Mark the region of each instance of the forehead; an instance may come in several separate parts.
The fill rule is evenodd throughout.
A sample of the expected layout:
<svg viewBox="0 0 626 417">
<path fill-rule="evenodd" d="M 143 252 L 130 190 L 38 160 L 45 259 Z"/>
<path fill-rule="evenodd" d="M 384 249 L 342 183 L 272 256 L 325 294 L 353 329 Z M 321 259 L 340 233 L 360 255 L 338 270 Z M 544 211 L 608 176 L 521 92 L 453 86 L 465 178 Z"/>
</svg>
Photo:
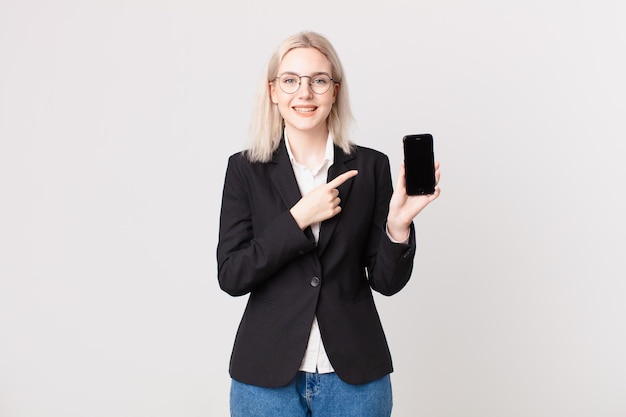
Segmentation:
<svg viewBox="0 0 626 417">
<path fill-rule="evenodd" d="M 286 54 L 283 57 L 278 69 L 278 73 L 289 72 L 293 72 L 299 74 L 303 74 L 321 72 L 331 73 L 331 64 L 324 54 L 314 48 L 306 47 L 308 48 L 296 48 L 291 50 Z"/>
</svg>

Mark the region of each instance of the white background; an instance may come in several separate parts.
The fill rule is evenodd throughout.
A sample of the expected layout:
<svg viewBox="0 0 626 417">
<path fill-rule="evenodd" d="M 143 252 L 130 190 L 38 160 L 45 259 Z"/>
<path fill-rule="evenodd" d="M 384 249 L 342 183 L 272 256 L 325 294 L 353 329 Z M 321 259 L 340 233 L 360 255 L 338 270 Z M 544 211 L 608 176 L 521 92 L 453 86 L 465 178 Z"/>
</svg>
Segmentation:
<svg viewBox="0 0 626 417">
<path fill-rule="evenodd" d="M 271 52 L 285 37 L 304 29 L 318 30 L 333 42 L 345 66 L 357 123 L 354 141 L 388 153 L 395 174 L 401 160 L 401 137 L 408 133 L 432 132 L 442 169 L 442 196 L 416 219 L 419 250 L 411 283 L 394 298 L 376 297 L 394 359 L 395 417 L 466 417 L 626 417 L 626 320 L 625 186 L 626 6 L 619 0 L 517 0 L 329 1 L 69 0 L 0 0 L 0 417 L 228 416 L 228 367 L 231 346 L 246 298 L 229 298 L 217 285 L 215 253 L 221 192 L 227 156 L 244 147 L 255 88 Z"/>
</svg>

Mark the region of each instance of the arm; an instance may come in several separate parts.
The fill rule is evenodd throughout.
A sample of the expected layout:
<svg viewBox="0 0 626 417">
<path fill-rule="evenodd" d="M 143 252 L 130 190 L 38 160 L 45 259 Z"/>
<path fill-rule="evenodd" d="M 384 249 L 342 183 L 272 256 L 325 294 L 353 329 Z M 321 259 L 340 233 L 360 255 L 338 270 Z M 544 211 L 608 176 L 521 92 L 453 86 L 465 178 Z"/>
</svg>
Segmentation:
<svg viewBox="0 0 626 417">
<path fill-rule="evenodd" d="M 405 286 L 411 275 L 416 246 L 413 219 L 425 206 L 438 197 L 440 190 L 436 187 L 435 195 L 427 196 L 407 196 L 404 181 L 404 171 L 402 166 L 398 176 L 396 190 L 392 190 L 388 159 L 384 168 L 379 176 L 376 186 L 377 199 L 368 249 L 369 254 L 366 265 L 371 288 L 387 296 L 395 294 Z M 439 169 L 437 164 L 436 178 L 439 179 Z"/>
<path fill-rule="evenodd" d="M 256 189 L 252 172 L 246 169 L 247 163 L 243 157 L 236 155 L 229 159 L 225 178 L 220 219 L 219 241 L 217 246 L 218 278 L 220 286 L 224 291 L 234 296 L 245 294 L 272 277 L 274 273 L 289 261 L 315 248 L 315 242 L 307 237 L 302 231 L 287 208 L 282 211 L 277 210 L 276 215 L 269 223 L 263 226 L 256 224 L 253 219 L 252 206 L 254 199 L 265 198 L 262 191 Z M 268 205 L 265 209 L 272 210 L 276 208 Z"/>
</svg>

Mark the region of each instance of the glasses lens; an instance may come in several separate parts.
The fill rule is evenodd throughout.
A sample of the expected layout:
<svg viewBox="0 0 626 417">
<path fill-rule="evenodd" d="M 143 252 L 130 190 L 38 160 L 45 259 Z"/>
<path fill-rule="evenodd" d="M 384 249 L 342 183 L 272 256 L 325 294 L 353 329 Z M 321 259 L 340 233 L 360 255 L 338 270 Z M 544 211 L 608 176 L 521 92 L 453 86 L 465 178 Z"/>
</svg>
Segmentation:
<svg viewBox="0 0 626 417">
<path fill-rule="evenodd" d="M 330 77 L 324 74 L 320 74 L 315 76 L 311 78 L 311 87 L 314 93 L 318 94 L 322 94 L 328 91 L 330 87 L 331 82 Z"/>
<path fill-rule="evenodd" d="M 297 75 L 289 74 L 284 74 L 279 79 L 280 87 L 285 93 L 289 94 L 293 94 L 298 90 L 300 83 L 300 79 Z"/>
</svg>

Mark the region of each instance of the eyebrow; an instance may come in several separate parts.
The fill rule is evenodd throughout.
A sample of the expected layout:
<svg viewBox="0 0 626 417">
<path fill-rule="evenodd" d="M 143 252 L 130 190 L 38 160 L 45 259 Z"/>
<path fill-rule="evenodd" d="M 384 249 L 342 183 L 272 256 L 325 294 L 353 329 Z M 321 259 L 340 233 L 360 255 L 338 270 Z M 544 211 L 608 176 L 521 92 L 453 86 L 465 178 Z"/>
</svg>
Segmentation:
<svg viewBox="0 0 626 417">
<path fill-rule="evenodd" d="M 328 73 L 323 71 L 319 71 L 311 74 L 311 76 L 322 75 L 326 75 L 331 78 L 332 78 L 331 74 Z M 301 75 L 295 72 L 291 71 L 285 71 L 278 75 L 278 77 L 288 74 L 292 75 L 296 75 L 300 77 Z"/>
</svg>

